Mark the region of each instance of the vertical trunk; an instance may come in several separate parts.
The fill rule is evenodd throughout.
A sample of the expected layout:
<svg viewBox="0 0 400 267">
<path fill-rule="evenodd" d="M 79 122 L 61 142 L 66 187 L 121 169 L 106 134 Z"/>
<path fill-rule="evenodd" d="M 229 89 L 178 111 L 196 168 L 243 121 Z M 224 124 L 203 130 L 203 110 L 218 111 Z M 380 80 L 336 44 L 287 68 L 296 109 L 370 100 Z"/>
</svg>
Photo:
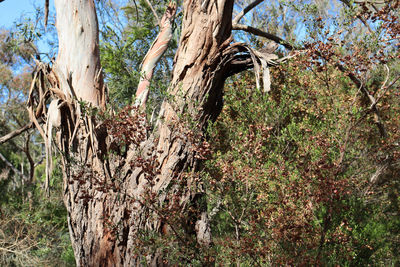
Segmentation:
<svg viewBox="0 0 400 267">
<path fill-rule="evenodd" d="M 66 118 L 62 127 L 64 158 L 63 162 L 65 193 L 64 197 L 68 212 L 68 217 L 72 243 L 78 266 L 137 266 L 144 260 L 151 265 L 167 265 L 161 250 L 142 252 L 139 235 L 144 231 L 152 231 L 165 235 L 176 235 L 193 236 L 200 245 L 208 245 L 211 241 L 210 230 L 205 209 L 189 214 L 182 225 L 169 225 L 168 217 L 162 209 L 173 209 L 175 205 L 185 209 L 198 199 L 195 180 L 191 179 L 183 180 L 183 173 L 189 168 L 195 171 L 197 164 L 195 141 L 190 132 L 204 129 L 208 120 L 217 118 L 222 106 L 222 89 L 226 74 L 221 66 L 222 51 L 229 45 L 231 32 L 231 19 L 233 0 L 186 0 L 183 4 L 184 12 L 182 34 L 175 61 L 172 83 L 169 89 L 169 96 L 162 105 L 159 119 L 153 133 L 148 133 L 140 115 L 136 112 L 132 121 L 120 127 L 116 124 L 95 122 L 84 114 L 77 120 L 79 126 L 76 134 L 71 134 L 73 128 Z M 98 50 L 97 21 L 92 0 L 80 1 L 76 0 L 62 1 L 58 0 L 56 4 L 60 52 L 55 65 L 55 71 L 60 81 L 60 87 L 65 93 L 72 89 L 78 99 L 82 98 L 96 106 L 101 105 L 103 97 Z M 115 137 L 131 126 L 131 140 L 141 140 L 127 144 L 124 153 L 116 147 Z M 195 129 L 186 129 L 189 117 Z M 68 150 L 71 143 L 77 144 L 74 149 Z M 184 227 L 177 231 L 174 227 Z M 64 74 L 66 82 L 61 81 Z"/>
<path fill-rule="evenodd" d="M 78 1 L 74 0 L 68 1 L 56 0 L 55 5 L 57 17 L 56 23 L 59 41 L 59 49 L 56 63 L 54 67 L 57 71 L 57 74 L 62 77 L 60 81 L 65 94 L 90 103 L 95 106 L 104 105 L 103 78 L 102 79 L 99 53 L 98 30 L 98 25 L 96 13 L 93 0 Z"/>
</svg>

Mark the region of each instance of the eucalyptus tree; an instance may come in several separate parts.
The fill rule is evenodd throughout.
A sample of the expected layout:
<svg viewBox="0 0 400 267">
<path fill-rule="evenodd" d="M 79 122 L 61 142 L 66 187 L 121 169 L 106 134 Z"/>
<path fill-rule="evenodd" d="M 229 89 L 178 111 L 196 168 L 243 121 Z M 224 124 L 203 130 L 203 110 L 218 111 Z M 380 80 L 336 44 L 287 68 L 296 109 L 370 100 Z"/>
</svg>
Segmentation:
<svg viewBox="0 0 400 267">
<path fill-rule="evenodd" d="M 64 199 L 68 212 L 68 220 L 77 266 L 102 266 L 169 265 L 166 246 L 182 246 L 188 248 L 188 255 L 192 255 L 212 245 L 212 239 L 209 216 L 201 178 L 196 174 L 201 166 L 201 161 L 209 151 L 205 133 L 209 123 L 216 120 L 223 106 L 223 88 L 226 78 L 254 67 L 258 87 L 270 92 L 270 68 L 305 51 L 303 49 L 277 35 L 281 33 L 292 39 L 294 27 L 285 21 L 280 31 L 272 33 L 241 22 L 263 1 L 256 0 L 247 4 L 239 3 L 242 7 L 238 8 L 233 0 L 186 0 L 178 6 L 172 2 L 167 5 L 163 16 L 159 18 L 156 10 L 148 0 L 147 3 L 157 21 L 159 32 L 143 59 L 134 103 L 115 116 L 108 108 L 108 98 L 100 60 L 99 33 L 95 4 L 94 0 L 55 0 L 56 17 L 59 45 L 58 56 L 51 66 L 38 62 L 29 95 L 28 108 L 30 118 L 45 140 L 47 151 L 47 178 L 50 178 L 52 146 L 53 141 L 52 130 L 56 129 L 56 142 L 62 156 L 62 166 L 64 178 Z M 173 36 L 174 21 L 177 14 L 181 16 L 179 44 L 175 54 L 172 75 L 157 118 L 154 123 L 144 113 L 148 100 L 150 85 L 156 65 L 165 51 Z M 295 51 L 282 59 L 275 55 L 276 45 L 272 44 L 261 50 L 254 49 L 248 45 L 234 40 L 232 31 L 242 31 L 272 40 L 280 46 Z M 370 97 L 359 78 L 339 60 L 335 66 L 344 73 Z M 315 57 L 325 59 L 329 51 L 318 50 L 315 45 L 307 45 Z M 291 4 L 281 0 L 274 11 L 286 13 L 285 8 Z M 309 1 L 300 1 L 300 5 L 310 8 Z M 46 126 L 42 127 L 38 120 L 46 120 Z M 200 261 L 213 263 L 212 257 Z M 318 17 L 312 23 L 318 24 L 322 19 Z M 164 244 L 156 236 L 164 236 Z M 180 261 L 189 260 L 181 254 Z"/>
<path fill-rule="evenodd" d="M 42 134 L 51 155 L 51 132 L 53 127 L 58 128 L 58 145 L 63 154 L 63 163 L 65 190 L 64 198 L 69 214 L 71 237 L 78 265 L 117 265 L 132 266 L 140 263 L 146 254 L 146 261 L 153 264 L 162 263 L 162 249 L 138 253 L 141 232 L 161 232 L 166 235 L 178 235 L 188 242 L 196 241 L 199 245 L 207 246 L 212 242 L 206 207 L 197 181 L 193 178 L 187 178 L 186 171 L 198 169 L 202 146 L 202 134 L 208 122 L 216 119 L 222 108 L 223 85 L 226 78 L 256 65 L 260 74 L 262 65 L 267 70 L 269 61 L 274 57 L 254 50 L 244 44 L 232 42 L 232 14 L 234 1 L 222 1 L 184 2 L 182 8 L 182 25 L 179 47 L 176 53 L 172 78 L 157 121 L 152 132 L 141 112 L 146 104 L 150 82 L 155 64 L 165 50 L 172 36 L 172 26 L 177 7 L 175 3 L 170 3 L 159 23 L 160 32 L 143 61 L 141 81 L 138 86 L 135 107 L 123 116 L 132 114 L 133 118 L 114 123 L 106 119 L 102 122 L 94 113 L 105 113 L 107 98 L 101 69 L 97 18 L 94 1 L 55 1 L 57 16 L 56 23 L 59 40 L 58 57 L 51 68 L 40 64 L 35 75 L 36 82 L 31 91 L 28 103 L 31 118 Z M 181 208 L 183 216 L 179 225 L 172 224 L 166 217 L 165 210 Z M 45 112 L 46 94 L 53 97 L 47 113 L 47 126 L 43 129 L 36 120 Z M 238 14 L 237 21 L 251 9 L 247 8 Z M 269 82 L 264 74 L 264 87 Z M 123 141 L 123 147 L 114 148 Z M 39 84 L 42 79 L 47 80 Z"/>
</svg>

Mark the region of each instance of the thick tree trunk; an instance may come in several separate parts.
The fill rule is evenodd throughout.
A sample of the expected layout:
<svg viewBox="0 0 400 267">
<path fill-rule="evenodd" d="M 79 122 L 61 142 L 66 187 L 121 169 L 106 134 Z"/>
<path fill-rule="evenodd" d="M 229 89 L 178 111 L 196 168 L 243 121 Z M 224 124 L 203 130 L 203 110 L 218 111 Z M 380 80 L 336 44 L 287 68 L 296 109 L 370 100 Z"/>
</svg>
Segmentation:
<svg viewBox="0 0 400 267">
<path fill-rule="evenodd" d="M 188 170 L 196 170 L 198 163 L 199 140 L 208 120 L 215 120 L 222 107 L 222 90 L 227 71 L 222 63 L 223 53 L 230 43 L 233 0 L 186 0 L 183 4 L 184 12 L 182 34 L 175 61 L 172 83 L 169 89 L 169 96 L 164 102 L 154 131 L 149 134 L 145 121 L 138 111 L 121 123 L 100 122 L 78 111 L 77 128 L 64 112 L 60 145 L 65 153 L 63 159 L 65 193 L 64 197 L 67 208 L 71 239 L 78 266 L 139 266 L 144 260 L 150 265 L 168 265 L 160 249 L 153 250 L 140 242 L 143 231 L 154 232 L 164 235 L 177 235 L 183 244 L 190 241 L 190 235 L 200 245 L 210 245 L 211 237 L 205 207 L 197 203 L 201 194 L 196 181 L 184 174 Z M 71 0 L 65 1 L 57 0 L 56 5 L 60 51 L 54 69 L 64 95 L 71 91 L 71 98 L 75 96 L 100 107 L 104 97 L 98 51 L 97 22 L 93 0 Z M 126 148 L 117 148 L 118 140 L 125 135 L 131 141 L 124 144 Z M 187 215 L 177 223 L 172 214 Z M 182 209 L 181 213 L 173 213 L 177 209 Z M 197 207 L 194 212 L 187 207 Z"/>
</svg>

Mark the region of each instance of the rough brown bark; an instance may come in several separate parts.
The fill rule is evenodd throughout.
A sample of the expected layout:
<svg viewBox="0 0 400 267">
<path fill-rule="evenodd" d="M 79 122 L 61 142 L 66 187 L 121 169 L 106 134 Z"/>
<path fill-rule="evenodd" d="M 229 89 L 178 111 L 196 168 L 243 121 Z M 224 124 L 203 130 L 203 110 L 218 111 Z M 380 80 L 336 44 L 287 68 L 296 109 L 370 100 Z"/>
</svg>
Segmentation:
<svg viewBox="0 0 400 267">
<path fill-rule="evenodd" d="M 64 198 L 67 208 L 71 239 L 78 266 L 135 266 L 145 261 L 152 266 L 167 265 L 161 250 L 147 251 L 146 256 L 140 251 L 139 234 L 144 230 L 169 235 L 179 234 L 159 209 L 177 206 L 184 208 L 195 204 L 201 194 L 192 178 L 184 179 L 184 174 L 187 169 L 196 170 L 198 163 L 196 144 L 209 119 L 215 120 L 222 108 L 222 91 L 225 78 L 234 72 L 227 70 L 226 52 L 231 40 L 231 27 L 233 0 L 204 1 L 188 0 L 183 3 L 184 14 L 181 39 L 175 60 L 172 82 L 169 88 L 169 96 L 162 105 L 159 117 L 154 132 L 148 132 L 145 121 L 136 110 L 129 125 L 134 130 L 130 139 L 139 141 L 126 143 L 125 153 L 117 147 L 115 125 L 100 122 L 83 113 L 76 107 L 77 113 L 60 106 L 62 117 L 60 146 L 65 153 L 63 159 L 65 193 Z M 104 98 L 98 51 L 97 22 L 93 1 L 56 1 L 57 20 L 60 48 L 59 56 L 53 69 L 60 88 L 69 99 L 68 94 L 100 107 Z M 201 245 L 207 246 L 212 241 L 205 207 L 197 206 L 197 211 L 187 216 L 182 225 L 183 239 L 190 235 Z M 193 127 L 187 127 L 189 122 Z"/>
<path fill-rule="evenodd" d="M 170 246 L 190 247 L 194 255 L 199 248 L 208 247 L 212 241 L 208 216 L 201 186 L 201 180 L 196 175 L 200 160 L 207 149 L 204 145 L 204 130 L 210 120 L 215 120 L 222 109 L 223 85 L 227 77 L 254 66 L 258 75 L 260 67 L 270 63 L 264 54 L 256 51 L 244 44 L 231 42 L 233 0 L 187 0 L 183 2 L 183 14 L 181 38 L 174 62 L 173 77 L 154 129 L 150 130 L 138 106 L 127 109 L 116 118 L 104 116 L 105 95 L 101 71 L 98 44 L 98 25 L 93 0 L 55 0 L 59 41 L 59 56 L 52 67 L 38 62 L 29 95 L 28 106 L 30 117 L 45 141 L 48 159 L 51 159 L 52 129 L 57 128 L 57 144 L 62 153 L 64 180 L 64 201 L 67 208 L 71 240 L 78 266 L 135 266 L 143 264 L 154 266 L 170 265 L 163 248 L 142 238 L 154 233 Z M 46 132 L 39 124 L 40 119 L 46 122 Z M 50 103 L 48 111 L 46 103 Z"/>
</svg>

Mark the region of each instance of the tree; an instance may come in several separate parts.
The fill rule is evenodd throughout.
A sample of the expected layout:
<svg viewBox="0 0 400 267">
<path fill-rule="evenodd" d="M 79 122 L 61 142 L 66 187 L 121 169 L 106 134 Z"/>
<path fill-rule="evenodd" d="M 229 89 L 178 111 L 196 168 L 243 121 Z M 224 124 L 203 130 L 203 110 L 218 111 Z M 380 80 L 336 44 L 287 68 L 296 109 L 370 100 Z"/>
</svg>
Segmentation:
<svg viewBox="0 0 400 267">
<path fill-rule="evenodd" d="M 64 181 L 66 189 L 64 198 L 69 214 L 71 238 L 78 264 L 83 266 L 102 265 L 118 265 L 131 266 L 140 263 L 143 259 L 140 255 L 147 255 L 146 261 L 153 264 L 162 264 L 162 251 L 136 253 L 138 238 L 142 231 L 162 232 L 166 235 L 182 235 L 177 231 L 183 231 L 183 239 L 193 233 L 199 244 L 207 245 L 211 242 L 207 214 L 195 181 L 183 179 L 185 170 L 198 168 L 197 140 L 189 135 L 189 131 L 201 132 L 206 128 L 208 120 L 215 120 L 222 108 L 222 92 L 224 80 L 231 75 L 250 66 L 250 55 L 234 57 L 239 52 L 246 52 L 246 48 L 240 45 L 230 46 L 233 1 L 206 2 L 202 4 L 188 1 L 183 4 L 184 16 L 180 46 L 176 54 L 176 60 L 168 98 L 162 104 L 159 118 L 153 132 L 149 132 L 147 124 L 139 109 L 132 109 L 134 121 L 128 119 L 130 111 L 123 114 L 125 120 L 109 126 L 96 120 L 88 108 L 104 109 L 106 102 L 99 57 L 97 20 L 93 1 L 55 1 L 59 42 L 59 54 L 50 72 L 45 66 L 38 74 L 41 80 L 46 74 L 50 87 L 50 92 L 59 99 L 54 106 L 49 106 L 48 123 L 61 128 L 60 147 L 63 152 Z M 178 206 L 189 210 L 192 205 L 200 206 L 193 214 L 182 221 L 186 229 L 176 229 L 159 209 L 174 209 Z M 30 100 L 32 121 L 42 113 L 44 99 L 36 100 L 33 90 Z M 51 147 L 51 126 L 46 132 L 42 130 L 47 146 Z M 125 149 L 113 149 L 119 138 L 125 141 Z M 185 120 L 191 118 L 195 129 L 187 129 Z M 172 3 L 167 10 L 167 14 L 173 14 L 176 7 Z M 74 98 L 86 102 L 80 107 Z M 38 109 L 34 104 L 37 100 Z M 144 97 L 141 104 L 145 104 Z"/>
<path fill-rule="evenodd" d="M 67 209 L 71 238 L 78 266 L 131 266 L 146 262 L 151 265 L 168 265 L 166 244 L 158 243 L 156 236 L 163 236 L 169 245 L 184 246 L 191 250 L 187 254 L 193 254 L 208 247 L 212 243 L 207 205 L 201 179 L 195 174 L 201 167 L 201 160 L 209 152 L 205 134 L 208 124 L 217 118 L 223 106 L 223 88 L 225 80 L 232 75 L 254 67 L 258 88 L 261 74 L 264 90 L 268 91 L 270 83 L 269 67 L 283 61 L 270 53 L 257 51 L 242 43 L 233 43 L 232 29 L 247 31 L 268 38 L 290 49 L 295 49 L 294 45 L 275 35 L 238 23 L 250 10 L 262 2 L 257 0 L 249 4 L 233 19 L 234 2 L 230 0 L 210 1 L 184 1 L 181 35 L 170 86 L 161 107 L 159 117 L 153 126 L 143 112 L 147 97 L 149 82 L 154 64 L 149 69 L 144 59 L 143 77 L 144 87 L 139 86 L 137 105 L 126 109 L 117 115 L 110 114 L 107 108 L 107 99 L 100 65 L 97 20 L 93 1 L 56 1 L 59 53 L 57 59 L 52 66 L 38 64 L 28 104 L 31 119 L 45 139 L 49 158 L 51 154 L 53 126 L 57 128 L 57 144 L 62 153 L 65 192 L 64 198 Z M 358 69 L 354 71 L 344 63 L 355 63 L 334 53 L 328 43 L 317 42 L 307 45 L 314 64 L 327 71 L 328 61 L 358 86 L 370 103 L 380 132 L 385 135 L 375 99 L 357 76 Z M 166 36 L 162 35 L 163 29 L 161 24 L 160 34 L 153 47 L 161 49 L 169 35 L 170 26 L 166 24 Z M 164 22 L 171 24 L 177 6 L 172 3 L 166 10 Z M 157 59 L 161 54 L 150 48 L 147 59 Z M 38 121 L 41 117 L 47 120 L 46 128 L 42 129 Z M 211 257 L 201 260 L 202 264 L 214 262 Z M 53 100 L 46 111 L 50 95 Z M 317 27 L 321 19 L 315 21 Z M 342 167 L 342 159 L 337 164 Z"/>
</svg>

